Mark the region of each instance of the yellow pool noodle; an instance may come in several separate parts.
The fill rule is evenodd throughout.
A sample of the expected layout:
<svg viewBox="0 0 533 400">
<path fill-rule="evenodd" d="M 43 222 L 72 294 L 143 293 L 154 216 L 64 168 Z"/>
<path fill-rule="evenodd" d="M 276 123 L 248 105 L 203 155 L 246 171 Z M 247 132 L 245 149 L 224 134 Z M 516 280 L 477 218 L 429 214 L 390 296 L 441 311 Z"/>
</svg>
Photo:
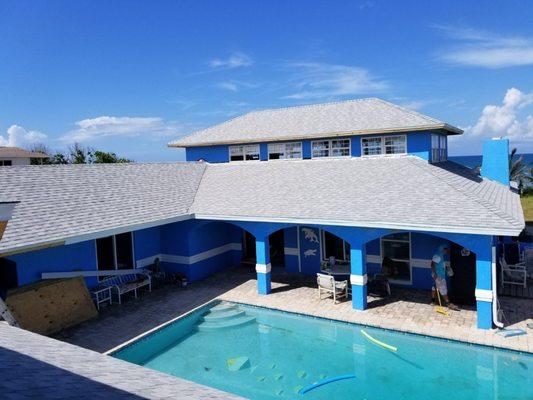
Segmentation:
<svg viewBox="0 0 533 400">
<path fill-rule="evenodd" d="M 376 344 L 384 348 L 392 351 L 395 352 L 397 351 L 397 348 L 395 347 L 382 342 L 374 338 L 366 332 L 365 331 L 361 329 L 361 334 L 367 338 L 367 339 Z"/>
</svg>

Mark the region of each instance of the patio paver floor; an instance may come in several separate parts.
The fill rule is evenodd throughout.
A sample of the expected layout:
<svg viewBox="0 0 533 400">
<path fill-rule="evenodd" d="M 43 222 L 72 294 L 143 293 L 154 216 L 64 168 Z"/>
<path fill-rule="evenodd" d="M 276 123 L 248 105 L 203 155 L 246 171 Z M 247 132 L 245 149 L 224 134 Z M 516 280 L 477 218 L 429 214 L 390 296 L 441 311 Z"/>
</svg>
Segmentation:
<svg viewBox="0 0 533 400">
<path fill-rule="evenodd" d="M 503 338 L 495 332 L 476 329 L 476 313 L 474 308 L 464 308 L 457 312 L 449 311 L 449 317 L 436 313 L 426 292 L 393 288 L 393 296 L 386 299 L 368 297 L 368 309 L 364 311 L 354 311 L 350 300 L 334 305 L 331 299 L 319 300 L 314 278 L 273 272 L 271 294 L 266 296 L 257 295 L 255 275 L 252 267 L 238 267 L 216 275 L 183 289 L 175 287 L 161 288 L 136 300 L 131 300 L 120 306 L 113 306 L 102 311 L 99 317 L 55 335 L 58 339 L 100 352 L 105 352 L 163 323 L 212 300 L 220 299 L 360 324 L 497 347 L 533 353 L 533 330 L 526 327 L 527 323 L 533 323 L 533 299 L 501 298 L 502 307 L 509 321 L 508 328 L 520 328 L 526 331 L 526 335 Z"/>
</svg>

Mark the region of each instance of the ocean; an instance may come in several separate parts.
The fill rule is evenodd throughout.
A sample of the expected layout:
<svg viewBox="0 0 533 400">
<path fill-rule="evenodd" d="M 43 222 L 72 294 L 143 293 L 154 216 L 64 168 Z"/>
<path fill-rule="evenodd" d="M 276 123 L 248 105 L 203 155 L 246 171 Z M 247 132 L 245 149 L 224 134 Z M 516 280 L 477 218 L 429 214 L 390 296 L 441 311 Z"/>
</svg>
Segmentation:
<svg viewBox="0 0 533 400">
<path fill-rule="evenodd" d="M 482 161 L 482 155 L 473 155 L 471 156 L 449 156 L 449 160 L 461 164 L 470 168 L 474 168 L 481 165 Z M 533 163 L 533 153 L 529 153 L 527 154 L 523 154 L 524 162 L 529 164 Z"/>
</svg>

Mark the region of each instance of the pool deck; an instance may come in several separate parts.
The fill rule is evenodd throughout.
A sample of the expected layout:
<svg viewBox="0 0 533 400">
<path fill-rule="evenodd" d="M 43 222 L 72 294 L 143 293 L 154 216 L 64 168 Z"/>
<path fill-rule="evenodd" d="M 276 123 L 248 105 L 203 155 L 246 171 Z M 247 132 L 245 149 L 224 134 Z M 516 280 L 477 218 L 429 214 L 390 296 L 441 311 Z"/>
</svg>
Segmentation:
<svg viewBox="0 0 533 400">
<path fill-rule="evenodd" d="M 272 294 L 264 296 L 257 294 L 255 274 L 251 267 L 238 267 L 193 284 L 186 288 L 169 287 L 161 288 L 136 300 L 130 300 L 121 306 L 114 306 L 102 311 L 99 317 L 56 335 L 58 339 L 99 352 L 105 352 L 201 305 L 216 299 L 220 299 L 360 324 L 466 342 L 533 353 L 533 330 L 526 327 L 526 323 L 533 323 L 533 301 L 528 299 L 499 298 L 508 321 L 508 328 L 520 328 L 526 331 L 526 335 L 504 338 L 495 332 L 476 329 L 476 314 L 474 308 L 462 309 L 458 312 L 450 311 L 448 317 L 435 313 L 435 307 L 429 304 L 428 293 L 417 291 L 393 288 L 393 295 L 386 299 L 369 297 L 367 311 L 353 311 L 350 300 L 334 305 L 331 299 L 318 300 L 315 278 L 272 272 Z"/>
</svg>

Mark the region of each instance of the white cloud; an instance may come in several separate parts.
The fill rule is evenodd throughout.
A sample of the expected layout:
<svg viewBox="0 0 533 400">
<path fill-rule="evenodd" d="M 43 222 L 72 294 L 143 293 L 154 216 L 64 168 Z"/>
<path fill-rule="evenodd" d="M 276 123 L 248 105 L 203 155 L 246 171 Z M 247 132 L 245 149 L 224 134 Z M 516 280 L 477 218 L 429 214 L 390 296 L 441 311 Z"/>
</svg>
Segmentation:
<svg viewBox="0 0 533 400">
<path fill-rule="evenodd" d="M 384 92 L 389 88 L 389 84 L 382 80 L 377 79 L 367 70 L 363 68 L 355 66 L 338 65 L 322 63 L 311 63 L 291 63 L 287 66 L 296 71 L 291 83 L 295 88 L 295 92 L 283 97 L 290 99 L 314 99 L 332 97 L 336 97 Z"/>
<path fill-rule="evenodd" d="M 437 26 L 438 29 L 444 32 L 448 37 L 461 43 L 452 48 L 443 51 L 439 54 L 439 58 L 448 63 L 457 65 L 474 66 L 496 69 L 501 68 L 517 66 L 533 65 L 533 38 L 516 36 L 512 37 L 508 36 L 501 36 L 491 32 L 472 29 L 463 29 L 444 26 Z"/>
<path fill-rule="evenodd" d="M 29 146 L 33 144 L 42 143 L 47 137 L 47 135 L 39 131 L 33 130 L 28 130 L 18 125 L 13 125 L 8 128 L 6 132 L 6 136 L 0 136 L 0 146 L 19 147 L 25 147 Z"/>
<path fill-rule="evenodd" d="M 236 52 L 231 54 L 228 58 L 222 59 L 224 58 L 216 58 L 212 60 L 208 63 L 211 68 L 224 68 L 228 69 L 232 68 L 247 67 L 253 64 L 253 61 L 251 57 L 241 52 Z"/>
<path fill-rule="evenodd" d="M 80 120 L 75 123 L 77 128 L 66 133 L 60 137 L 60 141 L 66 143 L 83 142 L 87 142 L 106 137 L 134 137 L 138 136 L 163 137 L 178 134 L 178 125 L 174 122 L 165 122 L 161 118 L 153 117 L 123 117 L 101 116 L 96 118 Z"/>
<path fill-rule="evenodd" d="M 500 136 L 504 136 L 514 141 L 521 142 L 528 140 L 533 140 L 533 132 L 532 115 L 530 114 L 521 118 L 521 114 L 529 112 L 528 107 L 533 104 L 533 93 L 526 94 L 515 88 L 509 88 L 506 93 L 501 105 L 486 105 L 483 109 L 482 113 L 475 125 L 471 126 L 466 129 L 467 133 L 480 137 Z"/>
</svg>

